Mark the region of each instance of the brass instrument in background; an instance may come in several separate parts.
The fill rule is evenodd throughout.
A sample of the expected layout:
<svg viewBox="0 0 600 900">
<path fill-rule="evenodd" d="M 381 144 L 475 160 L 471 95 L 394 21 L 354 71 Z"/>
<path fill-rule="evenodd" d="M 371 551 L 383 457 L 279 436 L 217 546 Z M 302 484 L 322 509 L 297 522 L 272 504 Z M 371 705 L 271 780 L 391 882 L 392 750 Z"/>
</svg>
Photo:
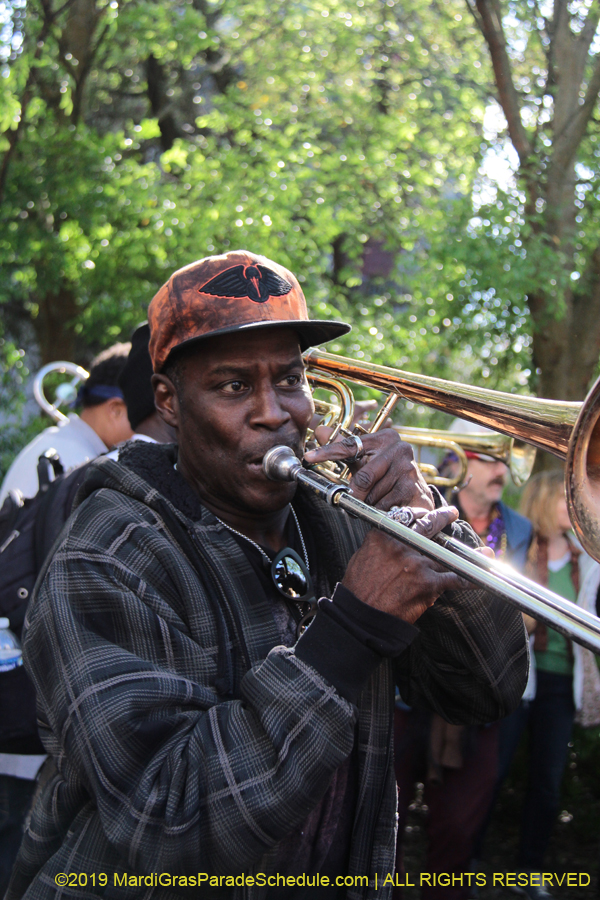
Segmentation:
<svg viewBox="0 0 600 900">
<path fill-rule="evenodd" d="M 445 430 L 393 425 L 400 437 L 417 448 L 417 462 L 427 482 L 443 489 L 458 488 L 466 481 L 468 461 L 464 451 L 471 451 L 490 456 L 507 464 L 516 487 L 520 487 L 529 479 L 535 461 L 536 451 L 534 447 L 520 440 L 497 433 L 456 433 Z M 307 375 L 312 389 L 326 389 L 337 395 L 337 404 L 315 398 L 315 411 L 323 417 L 320 424 L 335 428 L 329 442 L 336 439 L 340 432 L 349 432 L 354 416 L 354 397 L 347 385 L 339 379 L 315 369 L 309 369 Z M 424 447 L 455 453 L 461 468 L 454 477 L 442 476 L 436 466 L 421 461 L 419 450 Z M 377 431 L 391 410 L 389 403 L 383 415 L 379 412 L 375 423 L 369 423 L 368 432 Z M 328 467 L 328 474 L 339 479 L 334 466 Z M 359 425 L 359 433 L 367 433 L 367 428 Z"/>
<path fill-rule="evenodd" d="M 573 529 L 585 550 L 600 562 L 600 378 L 582 403 L 547 400 L 500 392 L 421 375 L 416 375 L 369 363 L 361 363 L 316 349 L 309 349 L 303 356 L 309 367 L 309 380 L 316 382 L 323 378 L 345 379 L 389 394 L 370 431 L 377 430 L 400 397 L 476 423 L 551 453 L 565 461 L 565 481 L 568 510 Z M 346 429 L 353 419 L 353 401 L 350 408 L 341 409 L 342 427 Z"/>
<path fill-rule="evenodd" d="M 89 376 L 88 372 L 80 366 L 70 362 L 62 361 L 50 362 L 42 367 L 36 375 L 33 382 L 33 390 L 34 396 L 39 405 L 55 422 L 66 421 L 68 417 L 60 411 L 58 407 L 66 403 L 73 403 L 77 395 L 77 386 L 82 382 L 86 381 Z M 51 373 L 74 375 L 73 380 L 64 382 L 58 386 L 53 404 L 46 397 L 43 383 L 45 378 Z"/>
<path fill-rule="evenodd" d="M 465 483 L 467 472 L 467 458 L 464 451 L 469 451 L 489 456 L 505 463 L 509 469 L 514 483 L 519 488 L 530 478 L 535 460 L 536 452 L 534 447 L 520 440 L 496 433 L 464 433 L 414 427 L 394 426 L 400 437 L 418 448 L 427 446 L 455 453 L 461 465 L 459 473 L 453 478 L 441 476 L 435 466 L 420 462 L 418 454 L 417 461 L 428 482 L 442 488 L 456 488 Z"/>
</svg>

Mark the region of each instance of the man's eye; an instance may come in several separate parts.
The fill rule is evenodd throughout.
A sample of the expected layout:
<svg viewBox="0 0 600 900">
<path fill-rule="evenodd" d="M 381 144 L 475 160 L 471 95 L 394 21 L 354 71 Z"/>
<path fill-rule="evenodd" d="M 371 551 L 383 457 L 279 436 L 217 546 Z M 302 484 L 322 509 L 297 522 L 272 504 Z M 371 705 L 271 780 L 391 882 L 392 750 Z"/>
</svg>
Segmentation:
<svg viewBox="0 0 600 900">
<path fill-rule="evenodd" d="M 243 391 L 245 387 L 244 383 L 240 381 L 232 381 L 223 386 L 223 390 L 227 392 L 235 393 L 239 393 Z"/>
<path fill-rule="evenodd" d="M 297 374 L 292 374 L 284 377 L 280 383 L 285 386 L 289 386 L 291 387 L 299 385 L 302 381 L 302 376 Z"/>
</svg>

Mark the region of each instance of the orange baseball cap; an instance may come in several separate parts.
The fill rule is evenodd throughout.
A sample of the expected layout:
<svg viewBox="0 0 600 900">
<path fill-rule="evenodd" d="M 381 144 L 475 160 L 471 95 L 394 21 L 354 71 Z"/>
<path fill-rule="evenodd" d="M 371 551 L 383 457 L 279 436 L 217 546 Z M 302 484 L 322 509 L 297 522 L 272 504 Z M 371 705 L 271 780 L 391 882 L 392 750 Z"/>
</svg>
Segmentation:
<svg viewBox="0 0 600 900">
<path fill-rule="evenodd" d="M 299 336 L 302 349 L 329 341 L 350 331 L 351 326 L 342 322 L 309 319 L 304 295 L 296 278 L 289 270 L 266 258 L 243 250 L 235 250 L 222 255 L 204 258 L 176 271 L 161 288 L 150 303 L 148 314 L 151 336 L 149 348 L 155 373 L 162 371 L 172 350 L 210 337 L 237 331 L 286 325 L 293 327 Z"/>
</svg>

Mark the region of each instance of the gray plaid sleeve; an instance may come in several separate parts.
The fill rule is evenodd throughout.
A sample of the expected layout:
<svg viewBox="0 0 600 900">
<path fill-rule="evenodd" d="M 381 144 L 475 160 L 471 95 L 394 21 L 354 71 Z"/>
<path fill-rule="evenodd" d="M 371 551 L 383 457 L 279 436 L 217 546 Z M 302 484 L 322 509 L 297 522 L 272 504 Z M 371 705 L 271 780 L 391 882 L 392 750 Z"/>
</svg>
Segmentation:
<svg viewBox="0 0 600 900">
<path fill-rule="evenodd" d="M 328 786 L 332 773 L 353 749 L 355 710 L 316 671 L 283 647 L 273 649 L 264 661 L 246 673 L 241 684 L 241 698 L 222 703 L 213 688 L 216 674 L 216 630 L 192 567 L 166 540 L 161 524 L 147 513 L 135 524 L 116 505 L 104 505 L 98 515 L 82 506 L 77 535 L 73 531 L 54 558 L 32 609 L 25 648 L 27 664 L 38 689 L 42 718 L 48 725 L 57 763 L 65 778 L 83 785 L 97 807 L 104 832 L 113 849 L 135 870 L 230 872 L 246 869 L 305 818 Z M 176 598 L 186 591 L 197 594 L 194 604 L 202 641 L 193 636 Z"/>
<path fill-rule="evenodd" d="M 474 588 L 444 593 L 416 623 L 420 633 L 408 649 L 395 661 L 396 681 L 403 700 L 410 705 L 423 705 L 437 712 L 448 721 L 457 724 L 483 724 L 506 716 L 517 707 L 526 685 L 529 668 L 529 647 L 521 613 L 515 607 L 493 594 Z M 471 546 L 480 546 L 480 541 L 467 523 L 460 522 L 453 525 L 453 536 Z"/>
</svg>

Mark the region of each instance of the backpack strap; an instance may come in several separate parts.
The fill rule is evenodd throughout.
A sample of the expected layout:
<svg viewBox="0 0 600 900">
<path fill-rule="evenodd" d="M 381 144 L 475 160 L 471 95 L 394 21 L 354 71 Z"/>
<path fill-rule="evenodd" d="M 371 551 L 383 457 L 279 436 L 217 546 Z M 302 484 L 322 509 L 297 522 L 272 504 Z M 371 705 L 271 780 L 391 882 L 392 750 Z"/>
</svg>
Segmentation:
<svg viewBox="0 0 600 900">
<path fill-rule="evenodd" d="M 50 482 L 45 489 L 41 488 L 38 496 L 39 502 L 34 529 L 34 548 L 36 572 L 39 572 L 47 556 L 71 513 L 75 497 L 93 460 L 89 460 L 66 474 L 58 474 L 54 481 Z"/>
<path fill-rule="evenodd" d="M 23 494 L 17 490 L 10 490 L 0 510 L 0 554 L 2 554 L 15 539 L 19 536 L 20 532 L 17 526 L 19 514 L 24 505 L 24 501 Z"/>
<path fill-rule="evenodd" d="M 57 477 L 64 474 L 64 467 L 57 452 L 54 448 L 49 448 L 39 457 L 37 468 L 39 490 L 45 492 Z M 53 473 L 53 478 L 49 477 L 51 472 Z"/>
</svg>

